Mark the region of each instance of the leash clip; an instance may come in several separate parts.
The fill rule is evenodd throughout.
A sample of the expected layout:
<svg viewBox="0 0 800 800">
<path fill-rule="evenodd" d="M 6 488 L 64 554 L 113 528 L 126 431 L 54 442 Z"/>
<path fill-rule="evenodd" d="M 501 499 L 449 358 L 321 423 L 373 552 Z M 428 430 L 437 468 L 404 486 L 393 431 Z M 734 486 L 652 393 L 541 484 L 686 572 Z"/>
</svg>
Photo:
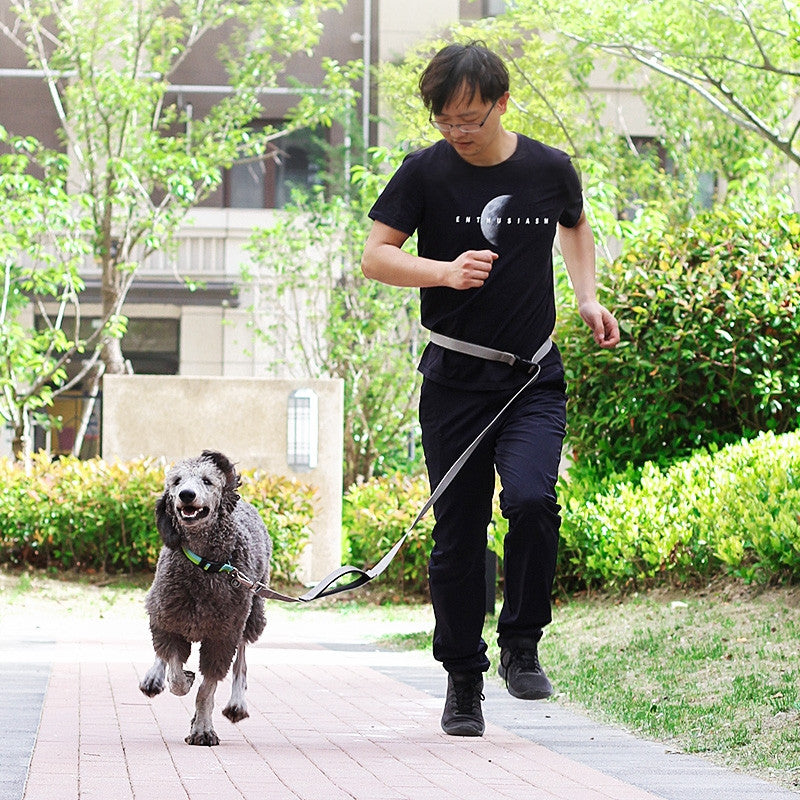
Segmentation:
<svg viewBox="0 0 800 800">
<path fill-rule="evenodd" d="M 231 583 L 234 588 L 238 588 L 242 585 L 251 590 L 254 588 L 255 584 L 252 580 L 239 571 L 237 568 L 233 567 L 228 575 Z"/>
<path fill-rule="evenodd" d="M 537 376 L 541 370 L 541 364 L 538 362 L 523 358 L 517 355 L 514 355 L 514 361 L 512 365 L 515 368 L 520 370 L 529 376 Z"/>
</svg>

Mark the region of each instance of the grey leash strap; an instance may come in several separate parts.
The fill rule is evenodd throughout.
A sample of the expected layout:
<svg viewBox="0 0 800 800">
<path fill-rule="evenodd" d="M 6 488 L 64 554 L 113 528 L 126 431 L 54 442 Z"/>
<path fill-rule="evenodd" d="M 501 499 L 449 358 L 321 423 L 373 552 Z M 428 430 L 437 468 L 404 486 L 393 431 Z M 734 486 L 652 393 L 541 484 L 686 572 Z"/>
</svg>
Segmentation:
<svg viewBox="0 0 800 800">
<path fill-rule="evenodd" d="M 262 597 L 287 602 L 308 602 L 324 597 L 359 588 L 384 572 L 415 527 L 444 492 L 486 435 L 520 395 L 538 379 L 541 369 L 539 362 L 550 350 L 552 342 L 549 338 L 531 359 L 520 359 L 512 354 L 505 354 L 500 351 L 492 351 L 488 348 L 479 348 L 496 354 L 507 355 L 525 365 L 532 365 L 532 370 L 526 370 L 530 377 L 513 395 L 457 459 L 440 481 L 409 527 L 384 556 L 371 568 L 366 570 L 350 565 L 342 566 L 332 572 L 301 596 L 295 597 L 282 594 L 271 589 L 263 583 L 252 581 L 235 569 L 231 577 Z M 504 360 L 467 351 L 460 347 L 469 343 L 448 339 L 448 345 L 435 340 L 432 332 L 431 341 L 445 347 L 492 360 Z M 339 586 L 338 581 L 348 575 L 355 576 L 348 582 Z M 506 360 L 514 367 L 519 365 Z M 449 345 L 454 342 L 458 347 Z M 470 345 L 474 349 L 480 346 Z"/>
</svg>

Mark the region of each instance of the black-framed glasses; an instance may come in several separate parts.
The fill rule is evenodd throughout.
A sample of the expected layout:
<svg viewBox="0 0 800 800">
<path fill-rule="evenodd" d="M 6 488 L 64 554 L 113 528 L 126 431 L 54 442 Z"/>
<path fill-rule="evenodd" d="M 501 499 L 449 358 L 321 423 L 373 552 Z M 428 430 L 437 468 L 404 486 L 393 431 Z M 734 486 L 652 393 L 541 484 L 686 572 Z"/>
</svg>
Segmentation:
<svg viewBox="0 0 800 800">
<path fill-rule="evenodd" d="M 450 124 L 437 122 L 431 117 L 429 120 L 432 126 L 443 133 L 448 134 L 454 129 L 458 130 L 459 132 L 468 134 L 477 132 L 481 129 L 488 119 L 498 100 L 495 100 L 480 123 Z"/>
</svg>

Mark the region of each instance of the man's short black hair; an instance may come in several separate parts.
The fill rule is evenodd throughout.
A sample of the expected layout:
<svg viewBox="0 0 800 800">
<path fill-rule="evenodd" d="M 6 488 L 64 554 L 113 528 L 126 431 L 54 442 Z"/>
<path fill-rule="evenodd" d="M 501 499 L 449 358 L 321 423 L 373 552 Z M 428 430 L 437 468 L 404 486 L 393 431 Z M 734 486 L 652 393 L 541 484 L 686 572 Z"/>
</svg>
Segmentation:
<svg viewBox="0 0 800 800">
<path fill-rule="evenodd" d="M 469 103 L 477 92 L 484 102 L 495 102 L 509 89 L 509 74 L 503 60 L 479 41 L 472 41 L 465 44 L 452 44 L 445 47 L 434 56 L 419 78 L 419 89 L 424 105 L 432 115 L 439 114 L 449 102 L 463 95 Z"/>
</svg>

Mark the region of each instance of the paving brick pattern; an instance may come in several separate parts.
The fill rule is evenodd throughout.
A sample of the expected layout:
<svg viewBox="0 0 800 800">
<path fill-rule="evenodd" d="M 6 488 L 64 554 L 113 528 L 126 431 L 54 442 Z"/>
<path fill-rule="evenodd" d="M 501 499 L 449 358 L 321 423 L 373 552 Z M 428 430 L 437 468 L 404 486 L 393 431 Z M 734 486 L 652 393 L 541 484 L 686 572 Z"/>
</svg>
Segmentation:
<svg viewBox="0 0 800 800">
<path fill-rule="evenodd" d="M 482 738 L 448 737 L 439 730 L 445 675 L 427 654 L 386 653 L 353 643 L 324 647 L 311 641 L 307 630 L 302 640 L 265 638 L 249 651 L 248 696 L 250 718 L 234 726 L 220 714 L 231 688 L 228 681 L 219 685 L 214 721 L 222 744 L 211 748 L 185 745 L 196 691 L 180 699 L 167 692 L 151 700 L 140 693 L 137 684 L 152 660 L 145 628 L 105 632 L 88 626 L 76 634 L 31 646 L 0 646 L 0 657 L 12 673 L 26 653 L 35 667 L 26 673 L 35 678 L 47 664 L 49 672 L 26 780 L 24 762 L 0 759 L 0 773 L 17 772 L 0 784 L 1 800 L 378 800 L 715 800 L 783 800 L 800 796 L 759 781 L 703 766 L 705 762 L 670 762 L 672 774 L 654 757 L 665 749 L 636 750 L 636 740 L 559 709 L 558 704 L 516 701 L 496 685 L 487 687 L 487 731 Z M 691 779 L 674 794 L 669 787 L 686 771 Z M 5 708 L 4 731 L 13 725 L 14 709 Z M 665 787 L 663 792 L 647 788 L 647 774 Z M 316 638 L 332 639 L 330 630 Z"/>
</svg>

